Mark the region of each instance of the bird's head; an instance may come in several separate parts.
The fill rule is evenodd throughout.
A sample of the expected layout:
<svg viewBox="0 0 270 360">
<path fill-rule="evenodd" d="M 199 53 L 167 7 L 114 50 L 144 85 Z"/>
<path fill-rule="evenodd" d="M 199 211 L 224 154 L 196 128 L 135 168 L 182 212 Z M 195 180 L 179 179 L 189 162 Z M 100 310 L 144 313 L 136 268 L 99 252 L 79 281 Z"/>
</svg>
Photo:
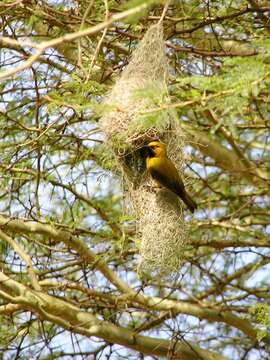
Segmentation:
<svg viewBox="0 0 270 360">
<path fill-rule="evenodd" d="M 150 157 L 166 157 L 166 145 L 158 141 L 152 141 L 147 145 L 147 149 L 148 147 Z"/>
</svg>

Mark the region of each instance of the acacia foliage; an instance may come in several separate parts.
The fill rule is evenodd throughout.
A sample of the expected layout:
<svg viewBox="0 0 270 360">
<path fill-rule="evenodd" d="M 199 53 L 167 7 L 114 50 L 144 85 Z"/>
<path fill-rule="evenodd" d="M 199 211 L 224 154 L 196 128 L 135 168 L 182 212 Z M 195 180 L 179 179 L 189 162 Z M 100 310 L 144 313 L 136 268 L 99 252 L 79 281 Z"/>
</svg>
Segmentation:
<svg viewBox="0 0 270 360">
<path fill-rule="evenodd" d="M 24 70 L 2 79 L 0 84 L 1 170 L 0 198 L 1 275 L 0 287 L 1 315 L 0 346 L 5 358 L 61 358 L 120 358 L 133 348 L 132 358 L 175 356 L 200 358 L 261 359 L 269 358 L 269 323 L 266 319 L 269 312 L 269 177 L 270 155 L 269 136 L 270 8 L 266 1 L 208 1 L 171 1 L 164 22 L 166 51 L 170 65 L 169 92 L 187 140 L 185 170 L 190 188 L 199 206 L 195 216 L 185 215 L 192 246 L 187 249 L 183 266 L 172 280 L 137 277 L 138 252 L 133 219 L 123 215 L 121 183 L 114 159 L 106 145 L 97 120 L 106 109 L 100 102 L 130 59 L 130 55 L 148 28 L 160 18 L 164 4 L 158 1 L 148 3 L 148 8 L 89 36 L 78 37 L 75 41 L 62 41 L 48 48 Z M 8 1 L 0 3 L 1 29 L 1 75 L 24 64 L 37 50 L 33 45 L 98 25 L 115 14 L 141 6 L 142 2 L 96 1 Z M 162 346 L 158 339 L 168 340 Z M 201 349 L 212 351 L 205 355 Z"/>
</svg>

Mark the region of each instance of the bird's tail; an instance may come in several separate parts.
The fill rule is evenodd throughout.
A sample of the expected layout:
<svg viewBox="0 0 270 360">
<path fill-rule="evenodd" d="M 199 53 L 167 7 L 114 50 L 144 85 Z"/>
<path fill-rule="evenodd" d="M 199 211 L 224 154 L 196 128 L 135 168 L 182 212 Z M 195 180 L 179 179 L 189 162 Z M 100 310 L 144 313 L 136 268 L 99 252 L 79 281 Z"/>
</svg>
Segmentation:
<svg viewBox="0 0 270 360">
<path fill-rule="evenodd" d="M 193 213 L 196 208 L 197 208 L 197 204 L 195 202 L 190 196 L 187 192 L 184 192 L 184 194 L 182 194 L 181 198 L 191 212 Z"/>
</svg>

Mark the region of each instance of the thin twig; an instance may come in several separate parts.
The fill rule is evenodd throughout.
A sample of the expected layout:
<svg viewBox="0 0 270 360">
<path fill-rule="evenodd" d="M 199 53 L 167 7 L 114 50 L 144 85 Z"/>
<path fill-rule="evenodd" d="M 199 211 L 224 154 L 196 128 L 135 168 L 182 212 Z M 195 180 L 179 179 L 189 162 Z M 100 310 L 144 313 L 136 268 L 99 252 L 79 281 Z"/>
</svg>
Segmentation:
<svg viewBox="0 0 270 360">
<path fill-rule="evenodd" d="M 106 35 L 108 29 L 108 25 L 103 31 L 102 35 L 99 41 L 97 46 L 93 57 L 91 62 L 89 71 L 87 76 L 85 82 L 89 81 L 90 75 L 94 65 L 97 58 L 103 41 Z M 108 1 L 106 0 L 104 0 L 105 8 L 105 22 L 107 22 L 109 18 L 109 14 Z"/>
<path fill-rule="evenodd" d="M 83 65 L 82 60 L 82 52 L 81 37 L 78 42 L 78 59 L 77 64 L 83 71 L 85 75 L 86 76 L 87 76 L 87 72 Z M 86 19 L 92 8 L 94 2 L 95 1 L 91 0 L 83 16 L 82 21 L 80 26 L 79 31 L 83 30 L 83 28 L 85 24 Z"/>
<path fill-rule="evenodd" d="M 169 5 L 171 1 L 169 0 L 167 0 L 164 6 L 162 14 L 158 22 L 158 24 L 161 24 L 164 19 L 168 9 Z"/>
</svg>

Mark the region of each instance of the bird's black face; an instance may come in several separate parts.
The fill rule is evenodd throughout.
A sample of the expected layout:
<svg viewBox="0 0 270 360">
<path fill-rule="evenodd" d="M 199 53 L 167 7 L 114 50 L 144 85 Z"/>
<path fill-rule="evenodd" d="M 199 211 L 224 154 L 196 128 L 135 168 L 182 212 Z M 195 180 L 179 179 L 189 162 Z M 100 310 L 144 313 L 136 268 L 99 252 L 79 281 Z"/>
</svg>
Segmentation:
<svg viewBox="0 0 270 360">
<path fill-rule="evenodd" d="M 148 144 L 149 152 L 149 157 L 165 157 L 166 155 L 166 149 L 165 144 L 161 143 L 158 141 L 153 141 Z"/>
<path fill-rule="evenodd" d="M 141 147 L 139 151 L 140 151 L 140 154 L 142 158 L 152 157 L 153 155 L 152 150 L 146 145 L 145 145 Z"/>
<path fill-rule="evenodd" d="M 166 156 L 166 150 L 165 145 L 157 141 L 153 141 L 147 145 L 142 146 L 140 149 L 140 153 L 141 153 L 143 157 L 149 157 L 147 158 L 154 157 Z"/>
<path fill-rule="evenodd" d="M 147 149 L 147 153 L 148 157 L 154 157 L 155 155 L 155 148 L 152 146 L 147 145 L 146 147 Z"/>
</svg>

